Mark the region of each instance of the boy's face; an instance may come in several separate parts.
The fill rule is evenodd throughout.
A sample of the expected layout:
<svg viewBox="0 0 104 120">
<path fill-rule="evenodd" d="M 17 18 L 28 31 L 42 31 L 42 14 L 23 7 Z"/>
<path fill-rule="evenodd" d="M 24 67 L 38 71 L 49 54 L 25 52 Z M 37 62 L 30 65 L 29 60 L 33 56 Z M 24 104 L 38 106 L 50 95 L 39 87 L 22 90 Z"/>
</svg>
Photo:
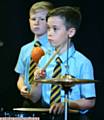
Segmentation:
<svg viewBox="0 0 104 120">
<path fill-rule="evenodd" d="M 30 14 L 29 22 L 30 24 L 30 28 L 33 33 L 37 36 L 41 36 L 45 34 L 47 31 L 46 17 L 46 16 L 48 12 L 47 10 L 37 10 L 34 14 Z"/>
<path fill-rule="evenodd" d="M 64 23 L 63 19 L 58 16 L 51 16 L 53 17 L 49 17 L 47 22 L 48 26 L 48 38 L 52 46 L 56 47 L 60 47 L 65 45 L 66 44 L 67 44 L 68 37 L 69 33 L 64 24 Z"/>
</svg>

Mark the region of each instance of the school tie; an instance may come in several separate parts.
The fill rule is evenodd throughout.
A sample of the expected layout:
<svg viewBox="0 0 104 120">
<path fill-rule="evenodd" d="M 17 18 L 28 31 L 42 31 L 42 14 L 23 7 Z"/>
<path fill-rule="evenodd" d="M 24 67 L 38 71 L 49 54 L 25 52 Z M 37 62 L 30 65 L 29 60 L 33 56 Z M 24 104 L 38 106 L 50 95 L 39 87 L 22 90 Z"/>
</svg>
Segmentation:
<svg viewBox="0 0 104 120">
<path fill-rule="evenodd" d="M 58 85 L 52 85 L 51 90 L 50 103 L 51 106 L 55 103 L 61 102 L 61 87 Z M 61 64 L 62 62 L 60 58 L 58 56 L 56 59 L 56 65 L 53 71 L 53 73 L 52 77 L 55 78 L 60 76 L 61 72 Z"/>
<path fill-rule="evenodd" d="M 29 84 L 31 84 L 33 82 L 34 78 L 34 70 L 37 64 L 37 63 L 34 62 L 31 56 L 30 61 L 29 74 Z M 35 42 L 34 47 L 40 47 L 41 45 L 42 44 L 38 41 L 36 41 L 36 44 Z"/>
</svg>

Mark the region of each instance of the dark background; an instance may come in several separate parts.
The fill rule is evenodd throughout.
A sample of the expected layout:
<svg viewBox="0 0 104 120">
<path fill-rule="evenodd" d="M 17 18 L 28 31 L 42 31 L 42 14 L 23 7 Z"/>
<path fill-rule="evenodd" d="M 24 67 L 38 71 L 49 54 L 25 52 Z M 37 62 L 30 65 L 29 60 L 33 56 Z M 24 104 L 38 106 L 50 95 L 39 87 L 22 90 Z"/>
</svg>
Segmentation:
<svg viewBox="0 0 104 120">
<path fill-rule="evenodd" d="M 33 35 L 30 30 L 28 22 L 28 14 L 30 6 L 35 2 L 40 1 L 38 0 L 0 0 L 0 105 L 1 111 L 3 107 L 5 111 L 6 110 L 11 110 L 11 109 L 20 105 L 22 100 L 21 95 L 20 97 L 19 92 L 17 89 L 16 83 L 18 78 L 18 75 L 14 72 L 14 68 L 16 64 L 21 46 L 33 40 Z M 104 22 L 104 13 L 103 2 L 100 0 L 48 0 L 46 1 L 51 1 L 54 5 L 55 6 L 70 5 L 80 7 L 81 13 L 82 11 L 82 22 L 79 33 L 77 36 L 77 40 L 75 40 L 75 44 L 77 49 L 88 57 L 92 62 L 94 67 L 95 79 L 99 81 L 96 84 L 96 89 L 97 97 L 95 111 L 95 120 L 99 119 L 104 118 L 104 114 L 103 110 L 104 104 L 103 106 L 104 96 L 104 86 L 103 77 L 104 73 L 103 54 L 103 38 L 104 30 L 103 32 Z"/>
</svg>

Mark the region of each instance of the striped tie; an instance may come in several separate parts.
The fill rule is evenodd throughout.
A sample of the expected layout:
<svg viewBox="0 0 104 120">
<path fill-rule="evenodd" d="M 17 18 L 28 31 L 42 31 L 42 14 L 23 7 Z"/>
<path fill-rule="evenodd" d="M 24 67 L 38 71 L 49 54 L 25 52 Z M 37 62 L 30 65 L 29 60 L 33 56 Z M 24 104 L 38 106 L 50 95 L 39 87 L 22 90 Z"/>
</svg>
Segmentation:
<svg viewBox="0 0 104 120">
<path fill-rule="evenodd" d="M 36 67 L 37 63 L 34 62 L 31 56 L 30 60 L 30 64 L 29 73 L 29 83 L 31 84 L 34 79 L 34 68 Z M 38 41 L 36 41 L 36 44 L 35 42 L 34 47 L 40 47 L 41 45 L 42 44 Z"/>
<path fill-rule="evenodd" d="M 51 106 L 55 103 L 61 102 L 61 97 L 60 93 L 61 91 L 61 87 L 58 85 L 52 85 L 51 90 L 50 104 Z M 60 58 L 58 56 L 56 59 L 56 65 L 53 71 L 53 73 L 52 77 L 55 78 L 60 76 L 61 72 L 61 64 L 62 62 Z"/>
</svg>

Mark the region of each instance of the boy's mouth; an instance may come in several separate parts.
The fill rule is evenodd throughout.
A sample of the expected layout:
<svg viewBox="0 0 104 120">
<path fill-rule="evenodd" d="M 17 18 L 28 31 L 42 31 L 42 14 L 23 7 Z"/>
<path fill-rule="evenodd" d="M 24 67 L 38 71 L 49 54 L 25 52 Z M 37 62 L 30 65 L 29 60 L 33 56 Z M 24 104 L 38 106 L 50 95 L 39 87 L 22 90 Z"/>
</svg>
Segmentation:
<svg viewBox="0 0 104 120">
<path fill-rule="evenodd" d="M 33 26 L 34 30 L 36 29 L 36 30 L 40 29 L 40 27 L 36 25 Z"/>
<path fill-rule="evenodd" d="M 49 39 L 47 39 L 51 42 L 53 42 L 55 40 Z"/>
</svg>

